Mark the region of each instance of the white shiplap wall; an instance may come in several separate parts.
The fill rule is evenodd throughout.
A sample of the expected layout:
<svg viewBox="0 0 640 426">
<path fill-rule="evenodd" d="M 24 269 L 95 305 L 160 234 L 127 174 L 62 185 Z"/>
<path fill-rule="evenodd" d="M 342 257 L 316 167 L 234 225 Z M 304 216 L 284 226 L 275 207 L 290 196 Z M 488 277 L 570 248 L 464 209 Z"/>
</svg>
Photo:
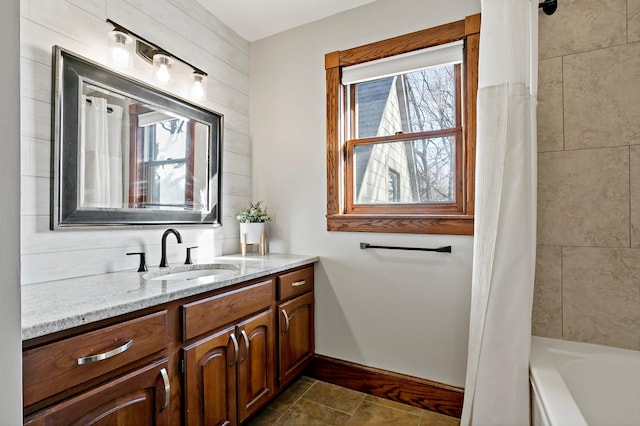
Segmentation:
<svg viewBox="0 0 640 426">
<path fill-rule="evenodd" d="M 51 126 L 51 104 L 52 46 L 57 45 L 109 66 L 107 33 L 113 28 L 106 21 L 107 17 L 203 70 L 209 74 L 207 100 L 201 105 L 224 114 L 223 190 L 223 227 L 216 229 L 209 227 L 176 227 L 182 232 L 184 243 L 179 246 L 171 239 L 169 246 L 170 261 L 182 262 L 186 245 L 198 245 L 195 255 L 196 260 L 205 261 L 212 256 L 239 251 L 238 225 L 231 215 L 249 202 L 251 194 L 251 172 L 249 128 L 249 43 L 231 30 L 194 0 L 21 0 L 21 220 L 21 239 L 22 283 L 26 284 L 132 268 L 137 266 L 137 258 L 125 256 L 125 252 L 145 250 L 150 264 L 159 263 L 161 226 L 148 229 L 49 231 Z M 182 97 L 188 97 L 187 86 L 178 80 L 168 90 Z M 141 67 L 127 72 L 137 78 L 149 82 L 150 69 Z"/>
</svg>

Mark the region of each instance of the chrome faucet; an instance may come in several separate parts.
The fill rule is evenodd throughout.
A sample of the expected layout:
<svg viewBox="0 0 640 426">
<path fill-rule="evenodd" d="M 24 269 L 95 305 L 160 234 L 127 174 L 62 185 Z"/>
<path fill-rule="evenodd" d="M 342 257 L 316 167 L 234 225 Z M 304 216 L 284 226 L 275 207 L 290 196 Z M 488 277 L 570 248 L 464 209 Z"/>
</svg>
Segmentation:
<svg viewBox="0 0 640 426">
<path fill-rule="evenodd" d="M 163 234 L 161 244 L 161 259 L 159 267 L 166 267 L 168 266 L 166 250 L 166 241 L 169 234 L 175 235 L 178 243 L 182 243 L 182 238 L 180 233 L 175 229 L 171 228 L 166 230 Z"/>
</svg>

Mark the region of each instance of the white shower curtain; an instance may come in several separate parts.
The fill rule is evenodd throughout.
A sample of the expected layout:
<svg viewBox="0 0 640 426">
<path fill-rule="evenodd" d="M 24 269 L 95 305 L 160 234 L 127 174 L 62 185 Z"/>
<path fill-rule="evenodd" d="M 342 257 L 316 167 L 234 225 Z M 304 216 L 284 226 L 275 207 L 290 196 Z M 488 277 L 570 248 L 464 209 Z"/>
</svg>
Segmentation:
<svg viewBox="0 0 640 426">
<path fill-rule="evenodd" d="M 531 333 L 531 311 L 534 285 L 536 218 L 536 120 L 538 0 L 482 0 L 482 19 L 480 37 L 476 179 L 475 229 L 470 330 L 462 425 L 504 425 L 513 426 L 529 424 L 529 394 L 528 371 Z"/>
<path fill-rule="evenodd" d="M 122 125 L 123 109 L 121 106 L 109 104 L 107 110 L 108 144 L 108 157 L 109 167 L 108 180 L 109 184 L 108 199 L 104 201 L 108 207 L 120 208 L 123 204 L 123 159 L 122 136 L 123 127 Z"/>
<path fill-rule="evenodd" d="M 122 148 L 121 144 L 122 114 L 123 110 L 120 106 L 108 104 L 106 99 L 94 96 L 85 96 L 85 101 L 82 105 L 81 112 L 80 175 L 80 191 L 81 206 L 97 208 L 121 207 L 123 202 L 122 175 Z"/>
</svg>

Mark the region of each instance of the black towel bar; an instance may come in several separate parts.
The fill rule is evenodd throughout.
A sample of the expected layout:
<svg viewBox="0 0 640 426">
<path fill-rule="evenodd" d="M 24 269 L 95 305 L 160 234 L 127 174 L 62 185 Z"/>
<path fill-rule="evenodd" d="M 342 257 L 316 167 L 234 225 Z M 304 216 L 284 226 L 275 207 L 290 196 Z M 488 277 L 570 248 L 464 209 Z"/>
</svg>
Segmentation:
<svg viewBox="0 0 640 426">
<path fill-rule="evenodd" d="M 427 251 L 431 252 L 452 253 L 452 246 L 446 246 L 435 248 L 406 247 L 390 246 L 386 246 L 372 245 L 368 243 L 360 242 L 360 249 L 376 248 L 379 249 L 403 250 L 416 251 Z"/>
</svg>

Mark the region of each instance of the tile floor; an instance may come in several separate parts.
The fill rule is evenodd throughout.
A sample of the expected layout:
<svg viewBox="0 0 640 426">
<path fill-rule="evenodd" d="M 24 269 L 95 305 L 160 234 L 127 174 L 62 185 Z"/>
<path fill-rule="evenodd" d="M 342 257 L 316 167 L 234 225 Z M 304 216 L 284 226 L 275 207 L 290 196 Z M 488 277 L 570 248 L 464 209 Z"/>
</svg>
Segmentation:
<svg viewBox="0 0 640 426">
<path fill-rule="evenodd" d="M 273 425 L 282 426 L 286 425 L 295 426 L 337 426 L 341 425 L 354 426 L 391 425 L 406 426 L 459 426 L 459 419 L 443 415 L 418 408 L 383 399 L 313 379 L 303 376 L 275 399 L 248 423 L 252 426 Z"/>
</svg>

